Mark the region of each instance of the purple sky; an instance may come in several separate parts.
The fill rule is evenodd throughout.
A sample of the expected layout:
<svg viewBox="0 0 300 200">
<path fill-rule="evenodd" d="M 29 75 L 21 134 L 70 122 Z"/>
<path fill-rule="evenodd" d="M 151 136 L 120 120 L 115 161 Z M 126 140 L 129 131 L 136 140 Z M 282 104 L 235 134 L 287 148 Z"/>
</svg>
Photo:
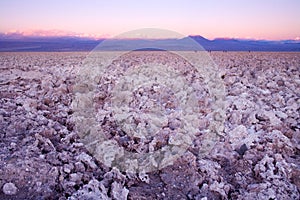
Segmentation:
<svg viewBox="0 0 300 200">
<path fill-rule="evenodd" d="M 128 31 L 141 28 L 158 28 L 167 29 L 178 32 L 184 35 L 200 35 L 212 39 L 218 37 L 262 39 L 300 39 L 300 0 L 171 0 L 103 0 L 0 0 L 0 32 L 5 33 L 14 32 L 18 32 L 29 35 L 71 35 L 109 37 Z"/>
</svg>

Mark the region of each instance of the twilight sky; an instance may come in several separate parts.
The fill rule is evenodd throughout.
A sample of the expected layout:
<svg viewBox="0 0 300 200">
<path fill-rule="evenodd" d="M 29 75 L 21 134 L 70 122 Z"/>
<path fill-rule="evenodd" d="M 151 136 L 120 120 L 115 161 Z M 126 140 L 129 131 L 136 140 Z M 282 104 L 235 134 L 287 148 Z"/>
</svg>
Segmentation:
<svg viewBox="0 0 300 200">
<path fill-rule="evenodd" d="M 300 39 L 300 0 L 0 0 L 0 32 L 4 33 L 13 32 L 18 32 L 29 35 L 31 34 L 48 35 L 74 35 L 106 37 L 110 37 L 128 31 L 141 28 L 160 28 L 167 29 L 178 32 L 184 35 L 201 35 L 211 39 L 219 37 L 240 38 L 263 39 L 279 40 L 280 39 Z"/>
</svg>

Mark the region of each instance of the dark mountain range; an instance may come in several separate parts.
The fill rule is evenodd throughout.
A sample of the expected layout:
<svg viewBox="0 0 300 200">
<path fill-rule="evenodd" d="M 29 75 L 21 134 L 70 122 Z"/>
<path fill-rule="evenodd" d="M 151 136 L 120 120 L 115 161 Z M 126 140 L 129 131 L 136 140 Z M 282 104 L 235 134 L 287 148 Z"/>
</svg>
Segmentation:
<svg viewBox="0 0 300 200">
<path fill-rule="evenodd" d="M 201 36 L 190 36 L 185 38 L 179 39 L 126 39 L 110 40 L 75 37 L 70 36 L 62 37 L 58 37 L 24 36 L 16 34 L 6 35 L 8 34 L 0 34 L 0 52 L 20 52 L 25 51 L 36 52 L 45 51 L 43 52 L 60 51 L 90 51 L 97 47 L 101 43 L 103 44 L 99 50 L 134 50 L 133 47 L 136 49 L 151 50 L 156 49 L 175 50 L 197 50 L 220 51 L 300 51 L 300 41 L 294 40 L 283 40 L 279 41 L 257 40 L 229 39 L 218 38 L 220 39 L 209 40 Z"/>
<path fill-rule="evenodd" d="M 300 41 L 294 40 L 282 40 L 278 41 L 258 40 L 254 40 L 232 39 L 225 39 L 219 38 L 221 39 L 207 40 L 207 39 L 200 36 L 189 36 L 192 38 L 204 47 L 204 49 L 214 51 L 300 51 Z"/>
<path fill-rule="evenodd" d="M 64 37 L 47 37 L 21 36 L 16 34 L 8 35 L 0 34 L 0 52 L 17 52 L 28 51 L 32 52 L 63 51 L 90 51 L 98 45 L 102 40 L 96 40 L 88 38 L 72 37 L 68 36 Z"/>
</svg>

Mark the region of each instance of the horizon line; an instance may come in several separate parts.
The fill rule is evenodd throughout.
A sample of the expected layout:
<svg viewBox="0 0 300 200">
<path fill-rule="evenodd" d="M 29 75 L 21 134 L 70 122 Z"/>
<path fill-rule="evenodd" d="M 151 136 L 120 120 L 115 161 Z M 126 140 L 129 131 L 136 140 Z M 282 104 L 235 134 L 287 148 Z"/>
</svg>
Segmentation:
<svg viewBox="0 0 300 200">
<path fill-rule="evenodd" d="M 211 38 L 206 37 L 200 34 L 192 34 L 186 35 L 181 38 L 176 38 L 172 37 L 168 38 L 164 37 L 164 38 L 122 38 L 111 36 L 108 34 L 92 34 L 80 33 L 63 31 L 53 30 L 50 31 L 42 30 L 41 31 L 25 32 L 18 31 L 0 32 L 0 36 L 9 37 L 13 37 L 11 38 L 4 38 L 7 39 L 13 39 L 34 38 L 77 38 L 95 40 L 117 39 L 144 39 L 148 40 L 155 39 L 157 40 L 162 39 L 181 39 L 187 37 L 201 37 L 203 38 L 211 41 L 220 39 L 227 40 L 243 40 L 264 41 L 285 41 L 289 40 L 296 41 L 300 41 L 300 36 L 292 39 L 293 38 L 283 39 L 271 39 L 263 38 L 241 37 L 234 37 L 222 36 Z"/>
</svg>

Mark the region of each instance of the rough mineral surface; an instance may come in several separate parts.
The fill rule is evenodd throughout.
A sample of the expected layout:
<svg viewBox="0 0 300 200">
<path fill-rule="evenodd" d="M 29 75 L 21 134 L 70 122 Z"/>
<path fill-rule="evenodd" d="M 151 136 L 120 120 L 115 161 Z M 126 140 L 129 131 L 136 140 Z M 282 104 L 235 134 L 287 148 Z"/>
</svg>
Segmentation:
<svg viewBox="0 0 300 200">
<path fill-rule="evenodd" d="M 173 164 L 156 171 L 135 173 L 126 172 L 106 165 L 100 161 L 80 137 L 72 118 L 74 111 L 71 106 L 75 89 L 76 73 L 87 53 L 0 53 L 0 62 L 0 199 L 172 199 L 300 199 L 300 53 L 211 52 L 210 56 L 217 64 L 226 89 L 224 130 L 209 154 L 199 156 L 199 146 L 205 130 L 209 125 L 209 120 L 204 117 L 196 120 L 199 125 L 199 134 L 189 142 L 190 146 Z M 169 116 L 165 119 L 163 115 L 161 120 L 152 120 L 150 126 L 161 128 L 159 134 L 151 135 L 149 142 L 135 139 L 140 135 L 128 134 L 117 127 L 108 118 L 102 127 L 107 137 L 115 141 L 119 148 L 134 152 L 151 151 L 163 148 L 168 144 L 174 145 L 183 141 L 178 139 L 176 130 L 183 128 L 180 118 Z M 157 96 L 157 92 L 152 91 L 153 96 L 149 96 L 150 88 L 144 87 L 142 91 L 136 90 L 133 96 L 132 109 L 136 105 L 146 105 L 164 96 Z M 98 117 L 105 116 L 106 93 L 99 91 L 96 102 Z M 210 104 L 203 98 L 198 116 L 204 116 L 211 111 Z M 175 100 L 162 104 L 170 108 L 177 103 Z M 166 98 L 173 100 L 167 89 L 163 89 Z M 99 88 L 108 86 L 104 82 L 100 82 Z M 139 96 L 143 92 L 146 104 L 142 104 L 144 99 Z M 205 89 L 205 82 L 201 82 L 201 88 Z M 177 69 L 176 62 L 173 62 L 174 68 Z M 127 118 L 128 123 L 134 123 Z M 147 121 L 142 117 L 141 122 Z M 150 59 L 145 55 L 143 59 Z"/>
</svg>

